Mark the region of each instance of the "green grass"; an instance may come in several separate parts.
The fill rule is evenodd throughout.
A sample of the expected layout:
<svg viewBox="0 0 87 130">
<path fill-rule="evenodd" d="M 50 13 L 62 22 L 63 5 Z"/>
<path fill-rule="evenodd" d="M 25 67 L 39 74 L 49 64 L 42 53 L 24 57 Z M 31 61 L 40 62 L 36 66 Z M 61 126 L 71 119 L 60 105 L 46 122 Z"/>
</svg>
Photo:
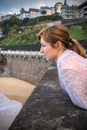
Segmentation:
<svg viewBox="0 0 87 130">
<path fill-rule="evenodd" d="M 69 32 L 70 30 L 70 34 L 71 38 L 76 39 L 86 39 L 87 37 L 87 33 L 84 32 L 86 31 L 79 29 L 70 29 Z"/>
<path fill-rule="evenodd" d="M 30 42 L 30 44 L 34 43 L 38 43 L 39 41 L 37 37 L 37 34 L 33 34 L 29 36 L 30 35 L 26 35 L 24 34 L 22 38 L 19 34 L 15 34 L 17 35 L 11 36 L 13 37 L 9 36 L 5 38 L 1 41 L 0 42 L 1 45 L 12 45 L 25 44 L 29 44 Z M 70 33 L 70 37 L 73 39 L 78 39 L 76 40 L 83 39 L 87 39 L 87 34 L 86 30 L 76 29 L 69 29 Z"/>
</svg>

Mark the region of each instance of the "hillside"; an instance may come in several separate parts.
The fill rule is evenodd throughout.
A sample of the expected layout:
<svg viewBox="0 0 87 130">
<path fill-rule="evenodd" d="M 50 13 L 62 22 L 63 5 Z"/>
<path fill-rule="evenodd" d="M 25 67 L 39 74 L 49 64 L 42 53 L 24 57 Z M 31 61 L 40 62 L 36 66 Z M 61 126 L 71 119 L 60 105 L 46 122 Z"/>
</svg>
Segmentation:
<svg viewBox="0 0 87 130">
<path fill-rule="evenodd" d="M 8 32 L 8 34 L 4 36 L 4 37 L 0 39 L 0 44 L 1 46 L 4 45 L 8 46 L 11 45 L 9 46 L 14 45 L 25 45 L 34 43 L 35 44 L 39 42 L 38 38 L 37 37 L 38 34 L 41 29 L 47 26 L 46 22 L 44 21 L 42 22 L 41 22 L 32 26 L 21 26 L 20 29 L 17 25 L 13 25 Z M 77 39 L 78 40 L 83 39 L 87 39 L 87 28 L 86 30 L 87 26 L 87 19 L 76 19 L 72 20 L 72 19 L 70 20 L 62 20 L 62 24 L 68 27 L 68 30 L 69 28 L 71 38 Z M 35 22 L 35 19 L 34 20 Z"/>
</svg>

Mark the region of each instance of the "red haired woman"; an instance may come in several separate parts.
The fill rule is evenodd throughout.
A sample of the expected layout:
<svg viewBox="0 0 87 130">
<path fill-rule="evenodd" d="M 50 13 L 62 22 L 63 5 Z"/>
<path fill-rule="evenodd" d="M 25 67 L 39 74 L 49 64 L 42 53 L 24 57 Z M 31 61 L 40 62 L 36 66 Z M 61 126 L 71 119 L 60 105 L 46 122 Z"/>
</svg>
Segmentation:
<svg viewBox="0 0 87 130">
<path fill-rule="evenodd" d="M 86 54 L 83 47 L 80 44 L 77 40 L 73 39 L 70 38 L 70 36 L 69 32 L 67 28 L 61 25 L 52 25 L 54 26 L 47 27 L 41 30 L 38 36 L 41 43 L 41 47 L 40 52 L 43 53 L 47 60 L 52 60 L 56 61 L 58 72 L 58 74 L 61 86 L 68 94 L 72 101 L 75 105 L 84 109 L 87 109 L 87 63 Z"/>
</svg>

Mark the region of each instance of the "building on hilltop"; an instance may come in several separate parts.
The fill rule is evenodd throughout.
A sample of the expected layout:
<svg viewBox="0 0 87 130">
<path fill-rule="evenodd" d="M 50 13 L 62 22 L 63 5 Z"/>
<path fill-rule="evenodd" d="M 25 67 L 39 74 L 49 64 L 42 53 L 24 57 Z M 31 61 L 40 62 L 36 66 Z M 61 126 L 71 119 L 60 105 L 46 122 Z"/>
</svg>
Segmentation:
<svg viewBox="0 0 87 130">
<path fill-rule="evenodd" d="M 57 13 L 61 14 L 62 3 L 61 2 L 57 2 L 54 6 L 55 7 L 50 7 L 46 6 L 40 7 L 40 11 L 43 12 L 41 11 L 46 11 L 46 14 L 44 15 L 51 15 Z"/>
<path fill-rule="evenodd" d="M 33 18 L 41 16 L 41 13 L 39 9 L 31 8 L 29 8 L 29 15 L 30 17 L 28 18 Z"/>
<path fill-rule="evenodd" d="M 40 16 L 41 16 L 40 10 L 38 9 L 33 8 L 29 8 L 29 11 L 27 11 L 23 8 L 21 8 L 20 13 L 21 14 L 16 15 L 17 17 L 21 19 L 28 18 L 34 18 Z"/>
<path fill-rule="evenodd" d="M 61 15 L 64 19 L 70 19 L 83 17 L 81 18 L 87 18 L 87 1 L 78 6 L 76 5 L 69 6 L 67 3 L 67 0 L 64 0 L 64 4 L 60 3 L 62 2 L 58 2 L 53 6 L 55 7 L 41 6 L 40 9 L 31 8 L 30 7 L 28 11 L 27 11 L 23 8 L 22 7 L 19 14 L 15 14 L 16 17 L 20 19 L 29 18 L 33 18 L 41 16 L 45 16 L 50 15 L 57 13 Z M 10 19 L 12 15 L 10 13 L 9 15 L 1 16 L 1 17 L 0 21 Z"/>
<path fill-rule="evenodd" d="M 79 13 L 78 6 L 74 5 L 70 6 L 68 5 L 66 0 L 64 0 L 64 4 L 62 5 L 61 12 L 62 17 L 65 19 L 79 18 Z"/>
<path fill-rule="evenodd" d="M 7 20 L 11 18 L 12 14 L 7 14 L 9 15 L 1 16 L 1 20 Z"/>
<path fill-rule="evenodd" d="M 41 5 L 40 10 L 41 14 L 46 15 L 51 15 L 55 13 L 54 7 L 42 6 Z"/>
<path fill-rule="evenodd" d="M 20 12 L 21 13 L 17 16 L 22 19 L 30 17 L 29 16 L 29 11 L 27 11 L 23 8 L 21 8 Z"/>
<path fill-rule="evenodd" d="M 87 18 L 87 1 L 85 1 L 85 2 L 79 5 L 78 8 L 80 12 L 80 16 L 83 18 Z"/>
<path fill-rule="evenodd" d="M 54 7 L 55 9 L 55 13 L 57 13 L 61 14 L 62 3 L 61 2 L 57 2 Z"/>
</svg>

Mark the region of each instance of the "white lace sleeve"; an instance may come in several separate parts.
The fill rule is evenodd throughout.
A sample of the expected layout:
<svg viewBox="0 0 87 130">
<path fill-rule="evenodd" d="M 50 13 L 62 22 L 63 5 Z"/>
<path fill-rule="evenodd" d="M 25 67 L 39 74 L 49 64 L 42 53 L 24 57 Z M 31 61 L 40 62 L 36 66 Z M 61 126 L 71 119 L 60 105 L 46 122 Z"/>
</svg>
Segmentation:
<svg viewBox="0 0 87 130">
<path fill-rule="evenodd" d="M 65 69 L 63 70 L 62 70 L 61 74 L 60 72 L 61 81 L 63 85 L 63 86 L 70 97 L 73 103 L 77 106 L 82 108 L 87 109 L 87 93 L 85 81 L 83 83 L 83 81 L 80 77 L 76 72 L 72 70 Z"/>
</svg>

